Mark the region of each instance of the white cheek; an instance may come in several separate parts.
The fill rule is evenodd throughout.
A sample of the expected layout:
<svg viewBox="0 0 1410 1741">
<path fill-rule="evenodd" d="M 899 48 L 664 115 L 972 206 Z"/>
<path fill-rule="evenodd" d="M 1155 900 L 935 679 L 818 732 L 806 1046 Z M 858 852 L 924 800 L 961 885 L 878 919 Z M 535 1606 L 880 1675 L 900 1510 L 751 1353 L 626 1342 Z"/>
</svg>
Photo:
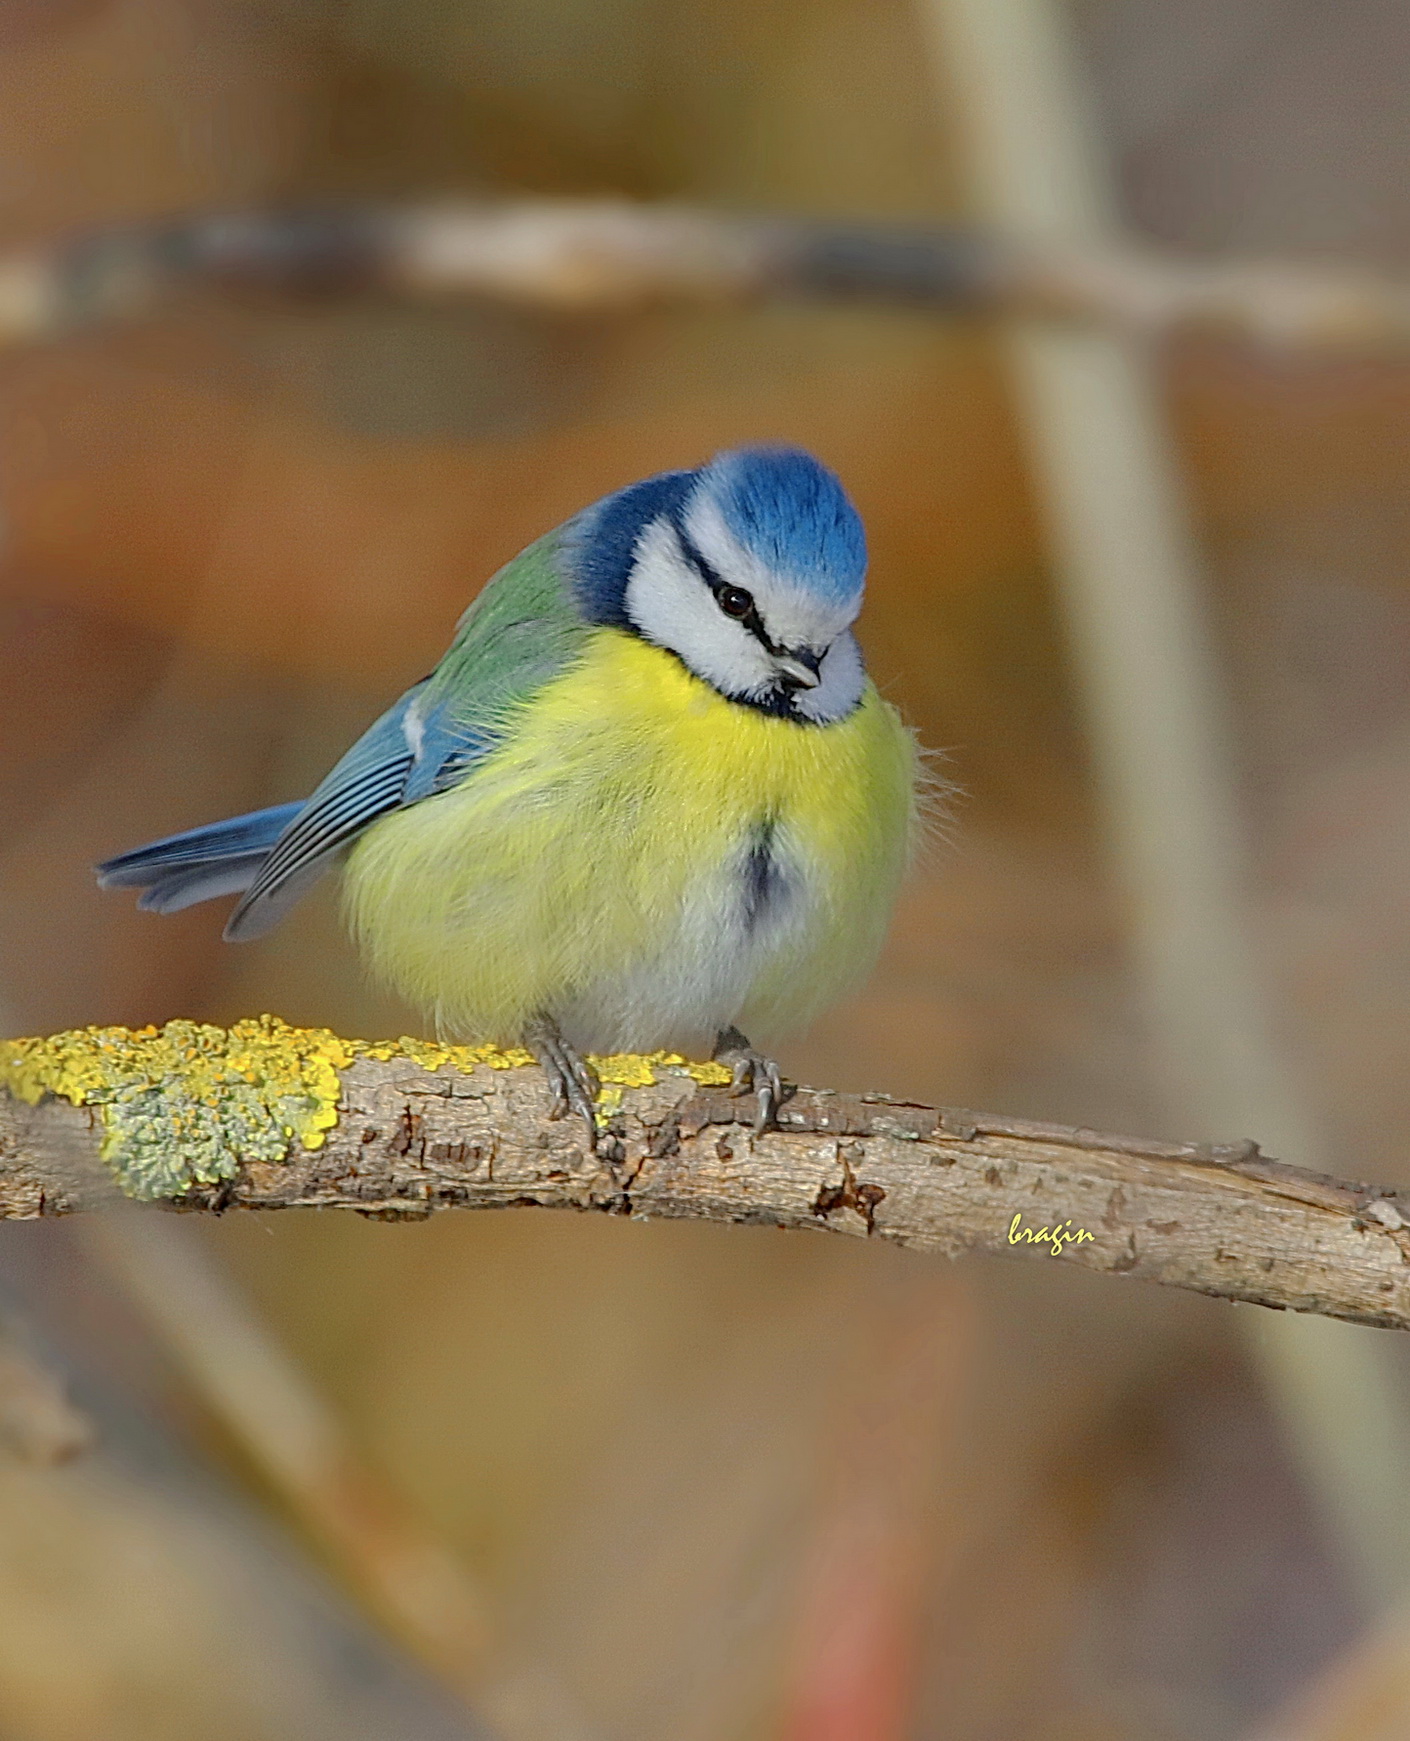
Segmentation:
<svg viewBox="0 0 1410 1741">
<path fill-rule="evenodd" d="M 692 671 L 724 693 L 737 696 L 757 694 L 770 685 L 775 675 L 772 659 L 756 639 L 737 622 L 722 615 L 708 587 L 682 557 L 670 527 L 660 522 L 648 526 L 640 540 L 624 600 L 626 615 L 644 638 L 677 654 Z"/>
<path fill-rule="evenodd" d="M 795 697 L 795 711 L 815 723 L 827 723 L 845 716 L 859 703 L 865 687 L 866 677 L 860 649 L 853 635 L 848 631 L 832 643 L 820 666 L 820 682 L 814 690 L 802 692 Z"/>
</svg>

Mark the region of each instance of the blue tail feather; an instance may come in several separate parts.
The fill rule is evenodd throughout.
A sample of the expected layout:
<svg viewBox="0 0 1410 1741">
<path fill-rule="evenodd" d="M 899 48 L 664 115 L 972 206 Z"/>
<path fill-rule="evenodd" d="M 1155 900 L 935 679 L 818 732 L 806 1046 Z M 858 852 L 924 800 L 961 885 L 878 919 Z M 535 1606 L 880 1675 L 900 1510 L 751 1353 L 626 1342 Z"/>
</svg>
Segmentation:
<svg viewBox="0 0 1410 1741">
<path fill-rule="evenodd" d="M 491 734 L 458 720 L 445 706 L 415 712 L 429 678 L 408 691 L 367 730 L 306 800 L 243 815 L 159 840 L 98 865 L 100 887 L 143 889 L 140 907 L 163 914 L 232 892 L 244 895 L 229 917 L 224 934 L 231 942 L 263 935 L 376 819 L 407 804 L 432 797 L 457 780 L 491 747 Z"/>
<path fill-rule="evenodd" d="M 145 889 L 138 902 L 139 909 L 164 914 L 178 911 L 188 906 L 225 895 L 243 893 L 251 886 L 268 857 L 262 852 L 214 861 L 204 865 L 158 873 Z"/>
<path fill-rule="evenodd" d="M 164 838 L 115 857 L 96 867 L 99 884 L 105 888 L 140 888 L 145 890 L 138 906 L 161 914 L 225 894 L 242 892 L 252 884 L 279 837 L 304 807 L 302 800 L 242 815 Z"/>
</svg>

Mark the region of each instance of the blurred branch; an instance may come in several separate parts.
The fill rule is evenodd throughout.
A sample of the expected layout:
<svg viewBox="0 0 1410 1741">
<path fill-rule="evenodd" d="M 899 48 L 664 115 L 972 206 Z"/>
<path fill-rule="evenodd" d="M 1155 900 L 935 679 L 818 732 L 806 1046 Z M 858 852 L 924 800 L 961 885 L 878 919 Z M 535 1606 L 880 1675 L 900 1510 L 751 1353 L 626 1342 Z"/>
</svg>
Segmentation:
<svg viewBox="0 0 1410 1741">
<path fill-rule="evenodd" d="M 464 1565 L 362 1457 L 332 1410 L 219 1271 L 201 1246 L 178 1235 L 195 1230 L 130 1212 L 94 1217 L 84 1223 L 87 1246 L 120 1282 L 203 1403 L 219 1420 L 316 1543 L 328 1553 L 397 1641 L 428 1667 L 505 1741 L 591 1741 L 592 1729 L 574 1710 L 545 1664 L 528 1662 L 495 1633 L 489 1599 Z"/>
<path fill-rule="evenodd" d="M 197 215 L 80 235 L 0 255 L 0 346 L 38 342 L 88 324 L 156 314 L 173 295 L 209 289 L 334 297 L 376 294 L 415 301 L 484 298 L 563 311 L 606 313 L 662 303 L 735 303 L 758 299 L 859 300 L 1085 324 L 1155 335 L 1188 330 L 1214 331 L 1272 347 L 1310 351 L 1394 353 L 1410 350 L 1410 282 L 1356 266 L 1268 261 L 1193 262 L 1128 242 L 1026 240 L 966 227 L 737 216 L 685 209 L 600 202 L 527 201 Z"/>
<path fill-rule="evenodd" d="M 39 1468 L 60 1464 L 90 1449 L 94 1441 L 93 1423 L 70 1402 L 62 1379 L 38 1359 L 23 1337 L 10 1324 L 0 1322 L 0 1449 L 16 1461 Z"/>
<path fill-rule="evenodd" d="M 1362 1635 L 1330 1659 L 1277 1711 L 1256 1722 L 1245 1741 L 1400 1741 L 1410 1730 L 1410 1614 L 1402 1603 L 1390 1611 L 1373 1631 Z"/>
<path fill-rule="evenodd" d="M 1015 320 L 1004 337 L 1012 383 L 1046 530 L 1087 724 L 1105 833 L 1125 895 L 1131 963 L 1143 995 L 1153 1063 L 1167 1116 L 1188 1119 L 1200 1130 L 1258 1130 L 1271 1146 L 1317 1164 L 1327 1152 L 1303 1082 L 1282 1052 L 1247 907 L 1252 873 L 1229 745 L 1235 741 L 1206 600 L 1210 595 L 1158 372 L 1143 347 L 1117 331 L 1062 331 Z M 1090 96 L 1070 10 L 1058 0 L 916 0 L 932 43 L 941 103 L 968 160 L 968 188 L 977 214 L 996 230 L 1097 253 L 1122 245 L 1117 187 Z M 1253 1354 L 1301 1465 L 1340 1539 L 1367 1603 L 1379 1607 L 1405 1590 L 1410 1528 L 1399 1501 L 1410 1431 L 1383 1341 L 1347 1336 L 1325 1320 L 1245 1321 Z M 1280 282 L 1226 266 L 1223 292 L 1287 323 L 1287 332 L 1325 331 L 1327 279 L 1290 274 Z"/>
<path fill-rule="evenodd" d="M 422 1217 L 442 1208 L 544 1207 L 829 1229 L 953 1256 L 965 1250 L 1045 1257 L 1224 1297 L 1388 1327 L 1410 1328 L 1410 1221 L 1389 1192 L 1321 1176 L 1260 1155 L 1255 1144 L 1168 1144 L 1022 1120 L 804 1089 L 785 1102 L 778 1130 L 756 1136 L 744 1120 L 748 1104 L 669 1065 L 628 1059 L 641 1086 L 616 1088 L 597 1155 L 589 1152 L 575 1121 L 552 1121 L 543 1077 L 534 1067 L 429 1068 L 384 1049 L 382 1057 L 360 1055 L 330 1078 L 330 1125 L 312 1151 L 293 1144 L 286 1159 L 274 1160 L 262 1136 L 254 1159 L 237 1144 L 227 1178 L 188 1189 L 170 1205 L 191 1210 L 339 1207 L 383 1218 Z M 0 1099 L 0 1218 L 32 1218 L 112 1203 L 118 1187 L 99 1157 L 109 1106 Z M 250 1129 L 250 1088 L 210 1088 L 200 1088 L 217 1121 L 228 1096 L 231 1130 Z M 176 1175 L 184 1164 L 177 1124 L 150 1110 L 141 1116 L 149 1146 L 167 1145 Z M 150 1030 L 123 1040 L 137 1055 L 169 1045 Z M 148 1093 L 148 1081 L 136 1070 L 125 1107 Z"/>
</svg>

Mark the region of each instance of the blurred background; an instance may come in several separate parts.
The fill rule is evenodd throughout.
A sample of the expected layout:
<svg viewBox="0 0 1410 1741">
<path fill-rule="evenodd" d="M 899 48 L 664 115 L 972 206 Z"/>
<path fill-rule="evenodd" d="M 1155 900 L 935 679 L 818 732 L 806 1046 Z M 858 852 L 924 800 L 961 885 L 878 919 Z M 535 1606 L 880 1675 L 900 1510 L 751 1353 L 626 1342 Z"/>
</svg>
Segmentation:
<svg viewBox="0 0 1410 1741">
<path fill-rule="evenodd" d="M 961 787 L 951 834 L 912 878 L 877 975 L 782 1059 L 799 1080 L 1169 1137 L 1258 1136 L 1288 1159 L 1409 1186 L 1410 1072 L 1410 364 L 1177 337 L 1155 349 L 1019 333 L 930 311 L 788 306 L 557 316 L 505 307 L 209 295 L 0 355 L 0 995 L 6 1032 L 259 1013 L 366 1036 L 414 1031 L 414 1018 L 364 986 L 325 888 L 268 940 L 227 949 L 214 907 L 157 921 L 93 887 L 91 862 L 155 835 L 304 793 L 366 722 L 435 661 L 468 598 L 527 541 L 610 488 L 748 439 L 804 443 L 840 471 L 868 521 L 873 558 L 863 636 L 874 673 Z M 1037 1261 L 948 1265 L 835 1237 L 508 1212 L 404 1226 L 294 1213 L 163 1226 L 342 1437 L 367 1505 L 336 1544 L 132 1287 L 133 1254 L 62 1225 L 0 1227 L 0 1306 L 21 1358 L 63 1378 L 95 1441 L 60 1461 L 0 1433 L 0 1741 L 499 1736 L 505 1741 L 1217 1741 L 1410 1736 L 1408 1361 L 1392 1333 L 1348 1330 L 1294 1345 L 1273 1315 Z M 1406 266 L 1410 242 L 1410 13 L 1388 0 L 927 0 L 4 0 L 0 7 L 0 248 L 167 214 L 309 202 L 530 194 L 676 200 L 729 210 L 1122 230 L 1178 251 Z M 1109 494 L 1139 630 L 1174 599 L 1191 635 L 1146 693 L 1189 701 L 1188 784 L 1153 776 L 1139 817 L 1098 590 Z M 481 1630 L 431 1651 L 379 1615 L 345 1533 L 387 1519 L 458 1568 Z M 1231 1002 L 1260 1057 L 1192 1089 L 1181 1019 L 1226 1052 L 1222 993 L 1202 1011 L 1161 926 L 1186 897 L 1213 903 L 1201 935 L 1248 946 Z M 1200 834 L 1207 813 L 1218 875 L 1152 890 L 1149 867 Z M 1091 423 L 1060 369 L 1091 379 L 1110 444 L 1081 459 Z M 1066 162 L 1072 176 L 1025 212 L 1023 191 Z"/>
</svg>

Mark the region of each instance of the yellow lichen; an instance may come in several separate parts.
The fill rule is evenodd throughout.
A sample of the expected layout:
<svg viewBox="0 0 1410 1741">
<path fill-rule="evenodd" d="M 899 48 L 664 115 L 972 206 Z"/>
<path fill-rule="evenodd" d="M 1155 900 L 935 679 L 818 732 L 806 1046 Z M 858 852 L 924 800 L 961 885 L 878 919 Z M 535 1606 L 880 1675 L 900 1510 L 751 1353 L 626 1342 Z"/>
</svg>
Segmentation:
<svg viewBox="0 0 1410 1741">
<path fill-rule="evenodd" d="M 679 1054 L 659 1051 L 649 1054 L 619 1054 L 591 1057 L 590 1061 L 597 1073 L 601 1086 L 596 1105 L 597 1122 L 601 1125 L 619 1111 L 623 1102 L 625 1088 L 653 1086 L 658 1080 L 657 1072 L 663 1068 L 681 1070 L 700 1083 L 729 1083 L 732 1074 L 727 1067 L 713 1062 L 689 1063 Z"/>
<path fill-rule="evenodd" d="M 732 1080 L 732 1072 L 729 1067 L 714 1061 L 690 1061 L 678 1060 L 679 1067 L 700 1085 L 728 1085 Z"/>
<path fill-rule="evenodd" d="M 47 1094 L 101 1109 L 104 1131 L 100 1152 L 128 1195 L 147 1199 L 174 1196 L 196 1184 L 217 1184 L 234 1176 L 239 1159 L 281 1160 L 293 1141 L 316 1149 L 337 1119 L 341 1069 L 352 1061 L 356 1048 L 327 1030 L 300 1030 L 268 1016 L 241 1022 L 229 1030 L 177 1019 L 158 1029 L 93 1028 L 0 1044 L 0 1084 L 16 1097 L 34 1104 Z"/>
<path fill-rule="evenodd" d="M 399 1057 L 407 1058 L 432 1072 L 446 1065 L 468 1072 L 479 1063 L 502 1071 L 534 1063 L 533 1054 L 521 1048 L 502 1049 L 491 1045 L 470 1046 L 447 1044 L 403 1036 L 396 1040 L 371 1042 L 353 1041 L 347 1043 L 360 1055 L 383 1062 Z"/>
<path fill-rule="evenodd" d="M 283 1161 L 294 1143 L 316 1150 L 337 1122 L 341 1088 L 339 1072 L 359 1057 L 382 1060 L 404 1057 L 426 1069 L 517 1068 L 534 1062 L 527 1050 L 441 1044 L 408 1037 L 380 1042 L 345 1040 L 325 1029 L 297 1029 L 266 1015 L 222 1028 L 180 1020 L 138 1030 L 90 1027 L 43 1038 L 0 1041 L 0 1087 L 31 1105 L 50 1095 L 100 1109 L 104 1132 L 100 1151 L 124 1192 L 139 1199 L 177 1197 L 195 1184 L 214 1185 L 233 1178 L 241 1159 Z M 690 1063 L 672 1052 L 615 1055 L 592 1060 L 603 1086 L 597 1113 L 603 1120 L 621 1108 L 624 1088 L 654 1085 L 659 1069 L 681 1070 L 700 1083 L 728 1083 L 729 1069 L 714 1063 Z"/>
</svg>

